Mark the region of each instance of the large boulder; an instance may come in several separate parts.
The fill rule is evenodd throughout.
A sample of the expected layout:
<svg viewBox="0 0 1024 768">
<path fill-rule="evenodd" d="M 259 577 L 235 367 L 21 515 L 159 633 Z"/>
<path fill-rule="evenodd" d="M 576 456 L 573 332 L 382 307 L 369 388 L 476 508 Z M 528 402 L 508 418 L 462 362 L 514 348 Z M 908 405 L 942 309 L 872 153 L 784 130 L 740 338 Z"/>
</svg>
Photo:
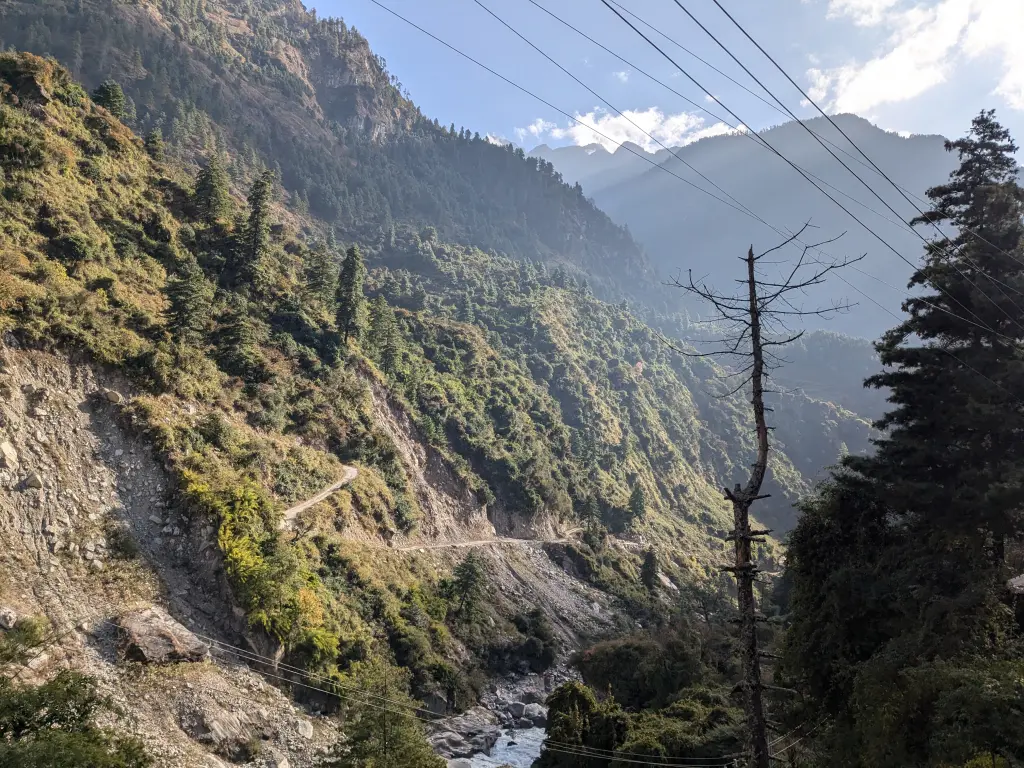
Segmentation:
<svg viewBox="0 0 1024 768">
<path fill-rule="evenodd" d="M 159 607 L 151 607 L 122 616 L 119 622 L 122 652 L 126 660 L 154 664 L 164 664 L 180 662 L 196 662 L 209 659 L 210 647 Z"/>
<path fill-rule="evenodd" d="M 13 469 L 17 468 L 19 459 L 17 451 L 9 441 L 0 442 L 0 467 L 4 468 Z"/>
<path fill-rule="evenodd" d="M 207 745 L 217 754 L 234 761 L 242 761 L 251 759 L 252 745 L 258 737 L 258 728 L 246 712 L 234 712 L 227 709 L 209 696 L 201 695 L 196 699 L 187 701 L 182 704 L 179 713 L 179 724 L 183 731 L 198 742 Z"/>
<path fill-rule="evenodd" d="M 544 727 L 547 723 L 547 711 L 537 703 L 533 703 L 526 706 L 523 714 L 524 718 L 529 719 L 535 727 Z"/>
<path fill-rule="evenodd" d="M 466 758 L 479 753 L 489 754 L 491 749 L 497 742 L 501 732 L 497 724 L 497 718 L 489 711 L 481 707 L 475 707 L 458 716 L 449 718 L 439 724 L 439 730 L 429 738 L 435 752 L 446 758 Z"/>
</svg>

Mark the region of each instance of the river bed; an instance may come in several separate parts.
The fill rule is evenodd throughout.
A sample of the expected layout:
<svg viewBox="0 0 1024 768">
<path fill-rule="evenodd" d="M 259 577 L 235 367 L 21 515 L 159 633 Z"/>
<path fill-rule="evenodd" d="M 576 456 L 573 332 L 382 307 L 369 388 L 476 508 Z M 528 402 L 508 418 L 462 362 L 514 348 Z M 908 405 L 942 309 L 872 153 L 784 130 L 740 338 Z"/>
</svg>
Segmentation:
<svg viewBox="0 0 1024 768">
<path fill-rule="evenodd" d="M 509 737 L 506 732 L 500 737 L 496 745 L 492 748 L 490 756 L 479 754 L 473 756 L 470 761 L 473 768 L 495 768 L 499 766 L 508 765 L 517 768 L 529 768 L 540 755 L 541 747 L 545 737 L 545 731 L 542 727 L 516 731 L 515 738 L 516 744 L 509 747 Z"/>
</svg>

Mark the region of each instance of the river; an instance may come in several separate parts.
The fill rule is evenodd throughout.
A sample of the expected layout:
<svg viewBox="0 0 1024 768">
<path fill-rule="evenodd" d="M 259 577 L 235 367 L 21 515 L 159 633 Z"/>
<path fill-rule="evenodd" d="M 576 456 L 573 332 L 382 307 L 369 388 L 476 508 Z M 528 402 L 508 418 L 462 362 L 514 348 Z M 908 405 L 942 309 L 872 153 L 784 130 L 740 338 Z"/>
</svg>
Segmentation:
<svg viewBox="0 0 1024 768">
<path fill-rule="evenodd" d="M 546 732 L 542 727 L 516 731 L 515 737 L 516 745 L 509 746 L 509 736 L 503 733 L 496 745 L 492 748 L 490 757 L 482 754 L 474 755 L 471 759 L 471 765 L 475 768 L 495 768 L 499 766 L 508 765 L 517 768 L 530 768 L 534 760 L 539 757 Z"/>
</svg>

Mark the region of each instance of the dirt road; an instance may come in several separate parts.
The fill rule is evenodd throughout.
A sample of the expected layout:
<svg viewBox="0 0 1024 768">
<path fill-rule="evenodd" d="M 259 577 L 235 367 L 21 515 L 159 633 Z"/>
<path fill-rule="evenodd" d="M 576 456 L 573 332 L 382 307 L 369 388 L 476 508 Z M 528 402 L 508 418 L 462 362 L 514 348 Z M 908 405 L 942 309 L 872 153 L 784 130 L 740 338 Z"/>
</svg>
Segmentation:
<svg viewBox="0 0 1024 768">
<path fill-rule="evenodd" d="M 358 470 L 354 467 L 346 466 L 342 479 L 324 489 L 312 498 L 290 508 L 283 513 L 279 528 L 283 530 L 291 527 L 294 521 L 300 513 L 324 500 L 358 477 Z"/>
<path fill-rule="evenodd" d="M 449 548 L 463 548 L 493 545 L 511 545 L 515 546 L 534 545 L 540 545 L 548 543 L 568 543 L 573 534 L 580 532 L 583 528 L 576 528 L 565 533 L 561 538 L 553 539 L 522 539 L 502 537 L 458 542 L 424 543 L 393 547 L 397 551 L 407 551 Z"/>
</svg>

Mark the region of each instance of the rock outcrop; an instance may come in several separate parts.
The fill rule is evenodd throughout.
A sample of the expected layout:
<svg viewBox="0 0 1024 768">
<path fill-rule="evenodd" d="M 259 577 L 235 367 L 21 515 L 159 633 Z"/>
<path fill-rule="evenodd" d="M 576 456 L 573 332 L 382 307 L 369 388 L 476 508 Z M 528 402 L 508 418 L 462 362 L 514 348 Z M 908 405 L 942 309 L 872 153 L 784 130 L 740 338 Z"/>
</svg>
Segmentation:
<svg viewBox="0 0 1024 768">
<path fill-rule="evenodd" d="M 159 607 L 151 607 L 122 617 L 118 622 L 121 633 L 122 652 L 126 660 L 152 664 L 164 664 L 180 662 L 196 662 L 209 659 L 210 647 Z"/>
<path fill-rule="evenodd" d="M 489 754 L 501 734 L 495 715 L 483 707 L 475 707 L 460 715 L 440 722 L 437 731 L 429 737 L 435 752 L 445 758 L 466 758 L 478 753 Z"/>
</svg>

